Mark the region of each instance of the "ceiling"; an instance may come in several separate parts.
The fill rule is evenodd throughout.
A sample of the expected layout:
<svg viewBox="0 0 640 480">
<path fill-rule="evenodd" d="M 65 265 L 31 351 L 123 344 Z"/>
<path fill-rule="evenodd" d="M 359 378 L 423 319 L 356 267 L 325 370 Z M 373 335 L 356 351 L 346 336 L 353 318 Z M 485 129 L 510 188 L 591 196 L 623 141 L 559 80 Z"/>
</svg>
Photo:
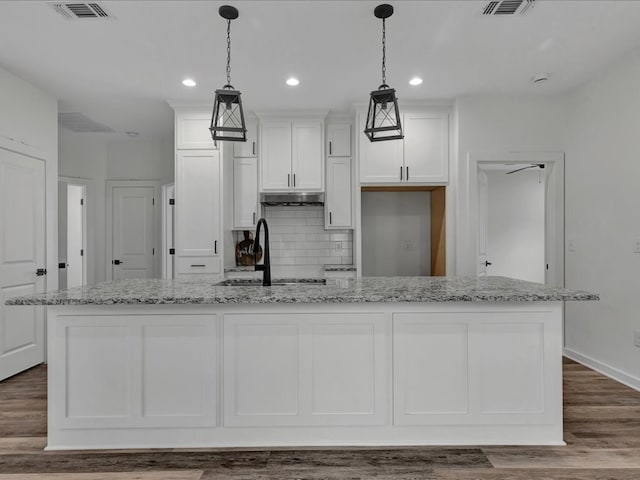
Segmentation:
<svg viewBox="0 0 640 480">
<path fill-rule="evenodd" d="M 114 129 L 118 135 L 130 129 L 145 134 L 171 134 L 173 128 L 172 111 L 165 100 L 212 102 L 213 91 L 225 84 L 226 23 L 217 14 L 221 1 L 100 1 L 115 18 L 111 20 L 66 20 L 43 1 L 0 1 L 0 66 L 57 96 L 61 112 L 80 112 Z M 392 1 L 396 12 L 387 22 L 387 80 L 402 101 L 448 99 L 469 94 L 553 95 L 566 92 L 640 45 L 640 0 L 540 0 L 524 15 L 482 17 L 481 12 L 487 1 L 434 1 Z M 348 111 L 353 104 L 366 104 L 369 92 L 380 84 L 381 22 L 372 15 L 378 1 L 233 1 L 241 16 L 232 23 L 232 84 L 241 91 L 247 110 L 310 109 Z M 530 78 L 542 72 L 550 73 L 550 81 L 533 85 Z M 414 88 L 407 83 L 412 76 L 421 76 L 425 83 Z M 285 78 L 295 75 L 301 84 L 294 88 L 285 85 Z M 192 77 L 199 84 L 191 89 L 180 84 L 185 77 Z"/>
</svg>

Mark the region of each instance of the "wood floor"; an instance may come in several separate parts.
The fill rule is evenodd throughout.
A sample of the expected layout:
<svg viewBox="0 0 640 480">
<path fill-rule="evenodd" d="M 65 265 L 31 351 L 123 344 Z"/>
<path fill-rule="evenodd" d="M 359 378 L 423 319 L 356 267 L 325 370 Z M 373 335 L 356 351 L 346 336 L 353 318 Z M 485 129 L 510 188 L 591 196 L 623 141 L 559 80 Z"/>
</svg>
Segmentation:
<svg viewBox="0 0 640 480">
<path fill-rule="evenodd" d="M 40 366 L 0 383 L 0 480 L 58 479 L 63 480 L 126 480 L 339 479 L 416 480 L 420 479 L 475 480 L 640 480 L 640 393 L 615 382 L 572 361 L 564 360 L 565 434 L 566 447 L 441 447 L 381 449 L 308 449 L 232 450 L 228 449 L 43 452 L 46 440 L 46 366 Z"/>
</svg>

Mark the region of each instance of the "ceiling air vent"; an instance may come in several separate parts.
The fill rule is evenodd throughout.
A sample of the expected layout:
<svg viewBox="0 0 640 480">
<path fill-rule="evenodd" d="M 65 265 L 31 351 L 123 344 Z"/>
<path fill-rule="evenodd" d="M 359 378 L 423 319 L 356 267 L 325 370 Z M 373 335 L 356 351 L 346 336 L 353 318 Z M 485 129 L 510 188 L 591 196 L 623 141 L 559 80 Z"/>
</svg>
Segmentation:
<svg viewBox="0 0 640 480">
<path fill-rule="evenodd" d="M 82 20 L 111 19 L 113 18 L 101 4 L 96 2 L 85 3 L 71 2 L 54 2 L 49 4 L 57 13 L 71 20 Z"/>
<path fill-rule="evenodd" d="M 487 3 L 484 8 L 482 14 L 485 15 L 506 15 L 523 14 L 533 6 L 535 0 L 494 0 Z"/>
<path fill-rule="evenodd" d="M 115 131 L 107 126 L 93 120 L 81 113 L 77 112 L 58 112 L 58 124 L 63 127 L 75 132 L 86 133 L 107 133 Z"/>
</svg>

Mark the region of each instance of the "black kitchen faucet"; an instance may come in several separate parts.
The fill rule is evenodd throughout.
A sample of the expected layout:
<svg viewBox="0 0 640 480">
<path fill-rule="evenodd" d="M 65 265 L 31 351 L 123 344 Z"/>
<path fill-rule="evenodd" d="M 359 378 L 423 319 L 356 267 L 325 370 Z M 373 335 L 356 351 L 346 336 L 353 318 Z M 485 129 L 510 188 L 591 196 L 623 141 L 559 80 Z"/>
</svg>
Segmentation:
<svg viewBox="0 0 640 480">
<path fill-rule="evenodd" d="M 271 277 L 269 245 L 269 231 L 267 222 L 265 218 L 260 218 L 257 223 L 256 229 L 256 233 L 253 251 L 255 267 L 255 271 L 263 271 L 263 286 L 271 286 Z M 264 225 L 264 245 L 265 245 L 262 265 L 258 265 L 258 251 L 260 247 L 260 230 L 262 225 Z"/>
</svg>

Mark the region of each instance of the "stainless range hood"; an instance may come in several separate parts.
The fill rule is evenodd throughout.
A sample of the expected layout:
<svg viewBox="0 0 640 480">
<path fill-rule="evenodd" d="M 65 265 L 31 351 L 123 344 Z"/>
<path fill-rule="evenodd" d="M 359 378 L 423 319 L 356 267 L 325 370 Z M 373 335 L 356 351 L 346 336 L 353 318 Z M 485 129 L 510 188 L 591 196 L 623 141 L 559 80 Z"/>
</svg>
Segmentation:
<svg viewBox="0 0 640 480">
<path fill-rule="evenodd" d="M 260 198 L 260 204 L 268 206 L 303 206 L 324 205 L 324 193 L 320 192 L 295 192 L 293 193 L 261 193 Z"/>
</svg>

